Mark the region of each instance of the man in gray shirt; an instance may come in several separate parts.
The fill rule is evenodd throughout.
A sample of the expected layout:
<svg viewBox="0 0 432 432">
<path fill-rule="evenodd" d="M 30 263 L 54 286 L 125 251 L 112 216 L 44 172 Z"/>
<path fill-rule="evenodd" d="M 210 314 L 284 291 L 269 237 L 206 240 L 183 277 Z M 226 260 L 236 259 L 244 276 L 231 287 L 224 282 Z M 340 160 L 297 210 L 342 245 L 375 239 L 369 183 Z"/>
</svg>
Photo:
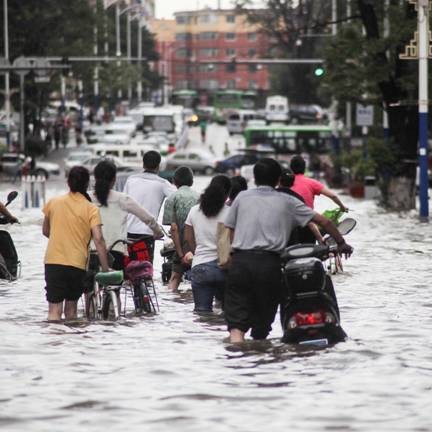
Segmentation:
<svg viewBox="0 0 432 432">
<path fill-rule="evenodd" d="M 232 263 L 229 271 L 224 310 L 231 342 L 242 342 L 247 331 L 252 328 L 251 335 L 254 339 L 265 339 L 269 333 L 279 304 L 282 298 L 280 254 L 288 244 L 292 230 L 298 226 L 305 226 L 312 221 L 322 226 L 336 241 L 339 247 L 339 252 L 350 254 L 353 250 L 344 240 L 333 223 L 291 196 L 279 193 L 274 188 L 278 183 L 282 172 L 279 163 L 273 159 L 265 158 L 254 164 L 254 177 L 257 188 L 241 192 L 233 203 L 224 224 L 231 229 L 233 253 Z"/>
</svg>

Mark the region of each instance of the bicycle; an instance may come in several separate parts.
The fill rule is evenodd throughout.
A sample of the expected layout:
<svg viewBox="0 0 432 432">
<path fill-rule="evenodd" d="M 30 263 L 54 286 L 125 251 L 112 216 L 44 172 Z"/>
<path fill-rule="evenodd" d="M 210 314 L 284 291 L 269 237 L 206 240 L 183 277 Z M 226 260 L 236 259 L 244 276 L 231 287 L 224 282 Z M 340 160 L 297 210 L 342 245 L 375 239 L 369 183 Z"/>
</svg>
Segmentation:
<svg viewBox="0 0 432 432">
<path fill-rule="evenodd" d="M 123 279 L 123 272 L 116 271 L 106 272 L 100 272 L 98 258 L 96 253 L 91 252 L 88 272 L 87 277 L 87 281 L 91 281 L 92 286 L 90 291 L 86 295 L 87 297 L 85 310 L 87 318 L 92 321 L 96 320 L 107 319 L 117 320 L 120 316 L 120 310 L 121 306 L 120 297 L 120 290 Z"/>
<path fill-rule="evenodd" d="M 135 311 L 137 314 L 146 313 L 151 313 L 155 314 L 159 312 L 159 306 L 155 287 L 153 279 L 153 265 L 149 260 L 149 256 L 143 239 L 138 238 L 133 240 L 118 240 L 111 246 L 111 250 L 116 244 L 121 243 L 127 245 L 129 255 L 125 260 L 125 279 L 121 286 L 125 289 L 125 311 L 126 309 L 126 299 L 128 291 L 132 292 L 132 296 L 134 301 Z"/>
</svg>

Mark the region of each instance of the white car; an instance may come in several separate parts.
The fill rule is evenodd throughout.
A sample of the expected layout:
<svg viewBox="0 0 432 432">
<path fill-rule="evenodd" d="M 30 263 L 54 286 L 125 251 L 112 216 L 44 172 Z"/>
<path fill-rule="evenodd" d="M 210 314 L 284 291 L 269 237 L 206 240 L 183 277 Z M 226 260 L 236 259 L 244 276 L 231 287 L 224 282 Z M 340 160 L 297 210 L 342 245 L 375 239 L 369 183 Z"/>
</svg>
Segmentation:
<svg viewBox="0 0 432 432">
<path fill-rule="evenodd" d="M 65 175 L 67 177 L 71 168 L 75 166 L 80 165 L 85 161 L 90 158 L 93 154 L 92 151 L 88 150 L 77 150 L 70 153 L 67 158 L 64 159 L 64 163 Z"/>
<path fill-rule="evenodd" d="M 4 153 L 0 159 L 0 165 L 2 172 L 8 175 L 15 175 L 19 167 L 26 159 L 25 154 L 9 153 Z M 60 166 L 55 163 L 38 160 L 35 160 L 35 168 L 33 174 L 37 176 L 43 176 L 48 179 L 50 175 L 60 175 Z"/>
</svg>

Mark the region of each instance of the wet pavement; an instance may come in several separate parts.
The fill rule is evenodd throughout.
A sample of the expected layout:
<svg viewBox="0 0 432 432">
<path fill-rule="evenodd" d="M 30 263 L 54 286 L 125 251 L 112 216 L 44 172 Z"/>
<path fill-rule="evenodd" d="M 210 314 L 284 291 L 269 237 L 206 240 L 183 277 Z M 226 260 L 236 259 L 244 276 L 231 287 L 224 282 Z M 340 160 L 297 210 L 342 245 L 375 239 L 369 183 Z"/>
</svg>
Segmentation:
<svg viewBox="0 0 432 432">
<path fill-rule="evenodd" d="M 0 330 L 2 335 L 0 347 L 0 431 L 105 431 L 123 428 L 129 431 L 284 431 L 288 430 L 351 431 L 432 431 L 430 410 L 432 379 L 432 291 L 430 287 L 432 244 L 432 228 L 430 224 L 419 224 L 416 212 L 399 215 L 386 213 L 372 201 L 355 200 L 343 195 L 343 200 L 359 223 L 347 239 L 356 252 L 345 264 L 345 272 L 333 278 L 339 301 L 343 326 L 350 338 L 345 342 L 325 349 L 299 349 L 280 343 L 281 330 L 277 319 L 269 341 L 259 343 L 249 342 L 237 348 L 223 341 L 227 334 L 220 316 L 201 317 L 194 315 L 190 287 L 185 284 L 177 294 L 170 293 L 160 282 L 160 256 L 155 263 L 161 313 L 153 317 L 135 317 L 131 314 L 117 322 L 89 323 L 82 319 L 70 324 L 49 324 L 45 322 L 47 305 L 44 298 L 43 259 L 46 241 L 41 234 L 41 213 L 39 209 L 21 210 L 19 199 L 11 205 L 11 210 L 19 216 L 22 225 L 10 227 L 22 265 L 22 277 L 13 283 L 0 282 Z M 63 181 L 48 182 L 48 198 L 65 190 Z M 323 197 L 317 202 L 319 211 L 333 207 L 332 202 Z M 209 178 L 199 177 L 194 184 L 198 191 L 207 185 Z M 3 200 L 11 186 L 1 183 L 0 196 Z"/>
</svg>

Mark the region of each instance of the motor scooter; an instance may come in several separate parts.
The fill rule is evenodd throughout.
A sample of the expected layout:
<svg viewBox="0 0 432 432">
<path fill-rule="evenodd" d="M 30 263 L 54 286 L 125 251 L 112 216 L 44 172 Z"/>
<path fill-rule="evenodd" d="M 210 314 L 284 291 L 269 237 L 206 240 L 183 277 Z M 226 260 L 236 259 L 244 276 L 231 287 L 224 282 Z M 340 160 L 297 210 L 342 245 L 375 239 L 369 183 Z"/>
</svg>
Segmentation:
<svg viewBox="0 0 432 432">
<path fill-rule="evenodd" d="M 12 239 L 9 232 L 5 230 L 0 230 L 0 279 L 5 279 L 11 281 L 16 279 L 20 272 L 21 263 L 20 262 Z M 5 206 L 8 206 L 17 196 L 19 192 L 13 191 L 8 194 Z M 0 218 L 0 225 L 4 225 L 10 222 L 8 218 L 2 215 Z"/>
<path fill-rule="evenodd" d="M 344 340 L 347 336 L 340 323 L 340 314 L 332 280 L 322 263 L 332 255 L 337 255 L 337 244 L 328 236 L 326 245 L 304 244 L 293 245 L 285 249 L 281 255 L 284 296 L 281 306 L 281 317 L 283 332 L 282 342 L 288 343 L 324 346 L 331 345 Z M 344 226 L 338 228 L 342 235 L 346 235 L 355 225 L 346 223 L 344 231 Z"/>
</svg>

